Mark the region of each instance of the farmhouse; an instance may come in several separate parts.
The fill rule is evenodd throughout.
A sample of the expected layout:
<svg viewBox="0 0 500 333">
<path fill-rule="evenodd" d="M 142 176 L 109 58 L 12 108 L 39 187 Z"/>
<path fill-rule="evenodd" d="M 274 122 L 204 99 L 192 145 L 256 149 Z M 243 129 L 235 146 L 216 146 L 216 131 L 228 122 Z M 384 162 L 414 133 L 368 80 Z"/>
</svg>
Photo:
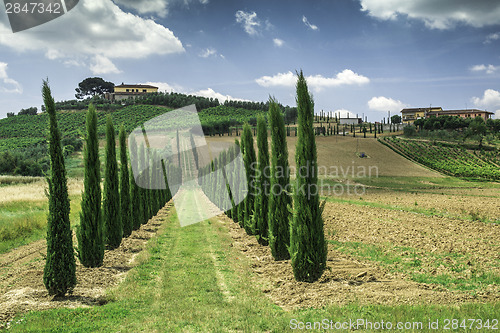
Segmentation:
<svg viewBox="0 0 500 333">
<path fill-rule="evenodd" d="M 339 124 L 342 125 L 356 125 L 362 123 L 362 119 L 360 118 L 339 118 Z"/>
<path fill-rule="evenodd" d="M 431 107 L 427 108 L 406 108 L 402 110 L 401 109 L 402 117 L 402 122 L 408 124 L 412 124 L 415 120 L 426 117 L 427 113 L 432 112 L 437 112 L 442 111 L 444 110 L 440 107 Z"/>
<path fill-rule="evenodd" d="M 114 93 L 107 93 L 105 96 L 106 99 L 113 101 L 118 101 L 130 98 L 135 98 L 135 97 L 150 93 L 154 93 L 158 92 L 158 87 L 153 86 L 149 85 L 131 85 L 122 83 L 122 84 L 114 87 Z"/>
<path fill-rule="evenodd" d="M 444 110 L 440 107 L 433 107 L 431 108 L 408 108 L 401 110 L 403 123 L 410 124 L 416 120 L 422 118 L 428 118 L 433 116 L 437 117 L 442 116 L 457 116 L 463 118 L 469 118 L 482 117 L 485 121 L 490 118 L 495 113 L 482 110 L 475 109 L 455 110 Z"/>
</svg>

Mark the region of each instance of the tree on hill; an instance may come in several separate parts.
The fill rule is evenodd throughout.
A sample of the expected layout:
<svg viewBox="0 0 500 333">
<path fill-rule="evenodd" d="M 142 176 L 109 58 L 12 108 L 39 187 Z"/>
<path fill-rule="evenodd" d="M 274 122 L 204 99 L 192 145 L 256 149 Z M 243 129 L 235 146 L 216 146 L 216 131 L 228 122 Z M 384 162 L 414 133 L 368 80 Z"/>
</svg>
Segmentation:
<svg viewBox="0 0 500 333">
<path fill-rule="evenodd" d="M 88 110 L 86 123 L 87 129 L 86 145 L 84 151 L 84 163 L 85 167 L 84 190 L 82 197 L 80 219 L 80 224 L 77 230 L 78 248 L 78 257 L 83 266 L 88 267 L 98 267 L 102 265 L 104 256 L 104 228 L 101 207 L 101 189 L 100 184 L 101 180 L 100 173 L 99 149 L 97 129 L 97 115 L 94 107 L 91 103 Z"/>
<path fill-rule="evenodd" d="M 293 271 L 296 281 L 315 282 L 322 274 L 326 266 L 327 246 L 324 235 L 324 223 L 321 215 L 325 204 L 320 206 L 317 173 L 317 155 L 313 124 L 314 106 L 312 98 L 308 91 L 307 83 L 301 70 L 296 83 L 298 115 L 298 138 L 296 148 L 296 165 L 297 169 L 296 184 L 294 192 L 294 211 L 293 218 L 290 228 L 290 254 Z"/>
<path fill-rule="evenodd" d="M 36 115 L 38 110 L 37 107 L 32 107 L 25 109 L 21 109 L 18 113 L 18 115 Z"/>
<path fill-rule="evenodd" d="M 400 124 L 402 119 L 400 115 L 394 115 L 389 119 L 391 119 L 391 123 L 394 124 Z"/>
<path fill-rule="evenodd" d="M 69 215 L 70 211 L 70 207 L 65 166 L 61 143 L 61 136 L 57 125 L 55 105 L 48 82 L 44 80 L 42 91 L 44 102 L 49 115 L 49 139 L 51 166 L 50 177 L 47 178 L 49 189 L 48 193 L 49 197 L 49 212 L 47 224 L 47 254 L 43 277 L 44 284 L 50 295 L 63 296 L 69 291 L 73 289 L 76 284 L 76 267 Z"/>
<path fill-rule="evenodd" d="M 114 92 L 114 83 L 106 81 L 99 77 L 90 77 L 92 78 L 87 78 L 78 84 L 78 88 L 75 89 L 76 92 L 75 97 L 78 99 L 83 99 L 87 97 L 93 97 L 97 95 L 101 95 L 107 92 Z"/>
</svg>

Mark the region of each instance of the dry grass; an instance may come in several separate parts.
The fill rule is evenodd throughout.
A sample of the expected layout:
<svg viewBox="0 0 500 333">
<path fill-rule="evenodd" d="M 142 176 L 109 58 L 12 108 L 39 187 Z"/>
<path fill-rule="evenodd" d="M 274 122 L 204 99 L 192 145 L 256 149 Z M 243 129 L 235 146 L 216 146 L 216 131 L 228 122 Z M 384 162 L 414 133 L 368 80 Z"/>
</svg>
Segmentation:
<svg viewBox="0 0 500 333">
<path fill-rule="evenodd" d="M 13 185 L 3 186 L 1 189 L 0 204 L 23 201 L 27 202 L 44 201 L 48 201 L 44 191 L 49 189 L 46 180 L 41 177 L 21 177 L 24 178 L 30 178 L 34 180 L 28 183 L 17 183 Z M 71 178 L 68 181 L 68 185 L 69 195 L 72 196 L 80 194 L 83 190 L 83 179 Z"/>
</svg>

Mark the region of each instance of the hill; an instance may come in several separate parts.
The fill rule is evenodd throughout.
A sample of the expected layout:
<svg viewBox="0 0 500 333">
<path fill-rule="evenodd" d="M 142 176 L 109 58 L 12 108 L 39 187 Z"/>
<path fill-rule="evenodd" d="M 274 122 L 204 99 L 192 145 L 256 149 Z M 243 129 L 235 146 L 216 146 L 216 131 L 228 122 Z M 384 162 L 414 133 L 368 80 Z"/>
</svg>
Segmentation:
<svg viewBox="0 0 500 333">
<path fill-rule="evenodd" d="M 46 142 L 46 132 L 48 119 L 47 114 L 42 113 L 35 116 L 24 115 L 0 119 L 0 152 L 18 150 Z M 206 134 L 214 135 L 227 132 L 231 126 L 235 126 L 244 122 L 254 122 L 258 114 L 265 112 L 258 110 L 249 110 L 221 105 L 216 107 L 207 108 L 199 112 L 201 123 Z M 98 110 L 97 114 L 98 120 L 98 134 L 103 137 L 105 133 L 105 125 L 107 114 L 111 115 L 117 131 L 122 124 L 128 133 L 146 121 L 171 110 L 163 106 L 141 105 L 130 105 L 114 111 L 108 111 Z M 58 111 L 59 128 L 63 138 L 82 138 L 85 129 L 86 110 L 64 111 Z"/>
</svg>

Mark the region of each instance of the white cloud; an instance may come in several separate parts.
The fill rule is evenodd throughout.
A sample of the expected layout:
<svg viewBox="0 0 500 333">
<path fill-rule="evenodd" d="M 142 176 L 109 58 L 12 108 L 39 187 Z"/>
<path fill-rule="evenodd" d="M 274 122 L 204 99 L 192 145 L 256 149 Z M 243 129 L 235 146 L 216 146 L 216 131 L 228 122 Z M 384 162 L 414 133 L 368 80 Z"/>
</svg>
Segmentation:
<svg viewBox="0 0 500 333">
<path fill-rule="evenodd" d="M 282 47 L 284 45 L 284 41 L 278 38 L 274 38 L 273 41 L 274 45 L 278 47 Z"/>
<path fill-rule="evenodd" d="M 304 16 L 303 15 L 302 21 L 306 26 L 312 30 L 316 31 L 319 30 L 318 26 L 315 25 L 310 23 L 306 17 Z"/>
<path fill-rule="evenodd" d="M 379 111 L 385 111 L 398 112 L 402 110 L 404 108 L 408 106 L 399 100 L 396 100 L 382 96 L 378 96 L 380 97 L 374 97 L 369 100 L 367 104 L 368 104 L 369 109 Z"/>
<path fill-rule="evenodd" d="M 159 88 L 159 91 L 166 92 L 174 92 L 205 97 L 210 98 L 217 98 L 221 104 L 227 99 L 237 101 L 249 101 L 249 100 L 233 97 L 229 95 L 225 95 L 215 91 L 210 88 L 199 90 L 194 92 L 186 89 L 181 86 L 177 85 L 172 85 L 168 83 L 164 82 L 147 82 L 143 84 L 155 86 Z"/>
<path fill-rule="evenodd" d="M 242 101 L 248 101 L 250 100 L 241 99 L 233 97 L 229 95 L 224 95 L 220 93 L 216 92 L 212 89 L 208 88 L 204 90 L 195 91 L 197 92 L 189 93 L 194 95 L 199 96 L 210 98 L 217 98 L 220 103 L 222 103 L 227 100 Z"/>
<path fill-rule="evenodd" d="M 258 21 L 257 14 L 254 12 L 247 12 L 240 10 L 238 11 L 237 11 L 235 15 L 236 19 L 236 22 L 241 23 L 243 27 L 246 33 L 247 33 L 251 36 L 257 35 L 258 33 L 257 28 L 261 25 L 259 19 Z"/>
<path fill-rule="evenodd" d="M 345 69 L 334 77 L 329 78 L 321 75 L 307 76 L 306 79 L 309 86 L 315 90 L 319 91 L 324 88 L 335 87 L 343 85 L 363 85 L 370 82 L 369 78 L 358 74 L 349 69 Z M 256 83 L 264 87 L 280 86 L 289 87 L 294 87 L 297 79 L 295 75 L 290 71 L 286 73 L 279 73 L 273 76 L 266 76 L 256 79 Z"/>
<path fill-rule="evenodd" d="M 185 51 L 179 39 L 168 29 L 152 20 L 142 18 L 123 11 L 111 1 L 91 0 L 82 0 L 79 5 L 62 17 L 35 28 L 19 33 L 13 34 L 6 23 L 0 23 L 0 45 L 5 45 L 19 52 L 32 51 L 42 51 L 48 59 L 84 59 L 93 66 L 95 62 L 94 57 L 101 56 L 110 60 L 118 58 L 144 58 L 151 55 L 163 55 L 177 53 L 181 53 Z"/>
<path fill-rule="evenodd" d="M 154 13 L 158 14 L 161 17 L 165 17 L 167 14 L 167 8 L 168 2 L 165 0 L 139 0 L 141 1 L 133 0 L 114 0 L 115 3 L 122 5 L 129 8 L 133 9 L 139 13 L 139 14 Z"/>
<path fill-rule="evenodd" d="M 0 92 L 11 93 L 17 93 L 22 94 L 23 90 L 20 84 L 16 81 L 8 76 L 7 72 L 8 64 L 4 62 L 0 62 L 0 79 L 3 83 L 5 85 L 0 85 Z"/>
<path fill-rule="evenodd" d="M 205 49 L 198 55 L 203 58 L 208 58 L 208 57 L 217 55 L 217 50 L 213 48 L 208 48 L 206 49 Z"/>
<path fill-rule="evenodd" d="M 492 42 L 500 39 L 500 34 L 498 31 L 497 33 L 493 33 L 488 35 L 485 40 L 484 43 L 485 44 L 490 44 Z"/>
<path fill-rule="evenodd" d="M 111 60 L 101 55 L 96 55 L 93 60 L 92 64 L 90 66 L 90 70 L 91 70 L 93 74 L 114 74 L 121 73 L 121 72 L 111 61 Z"/>
<path fill-rule="evenodd" d="M 500 24 L 500 2 L 495 0 L 476 0 L 472 1 L 466 0 L 414 0 L 410 1 L 388 0 L 360 0 L 361 6 L 361 10 L 367 12 L 371 16 L 384 20 L 392 20 L 401 15 L 406 16 L 409 18 L 423 21 L 427 27 L 434 29 L 449 29 L 454 27 L 458 24 L 464 24 L 476 27 L 480 27 Z"/>
<path fill-rule="evenodd" d="M 497 112 L 500 111 L 500 92 L 492 89 L 486 89 L 482 97 L 474 97 L 471 99 L 475 107 L 481 108 L 485 109 L 489 111 L 494 110 Z"/>
<path fill-rule="evenodd" d="M 479 64 L 481 65 L 476 65 L 471 67 L 470 70 L 476 72 L 485 72 L 488 74 L 492 74 L 498 70 L 500 69 L 500 66 L 496 66 L 489 64 L 490 65 Z"/>
<path fill-rule="evenodd" d="M 356 118 L 356 114 L 348 110 L 344 109 L 337 109 L 339 110 L 335 110 L 333 114 L 333 117 L 337 116 L 337 118 Z"/>
</svg>

